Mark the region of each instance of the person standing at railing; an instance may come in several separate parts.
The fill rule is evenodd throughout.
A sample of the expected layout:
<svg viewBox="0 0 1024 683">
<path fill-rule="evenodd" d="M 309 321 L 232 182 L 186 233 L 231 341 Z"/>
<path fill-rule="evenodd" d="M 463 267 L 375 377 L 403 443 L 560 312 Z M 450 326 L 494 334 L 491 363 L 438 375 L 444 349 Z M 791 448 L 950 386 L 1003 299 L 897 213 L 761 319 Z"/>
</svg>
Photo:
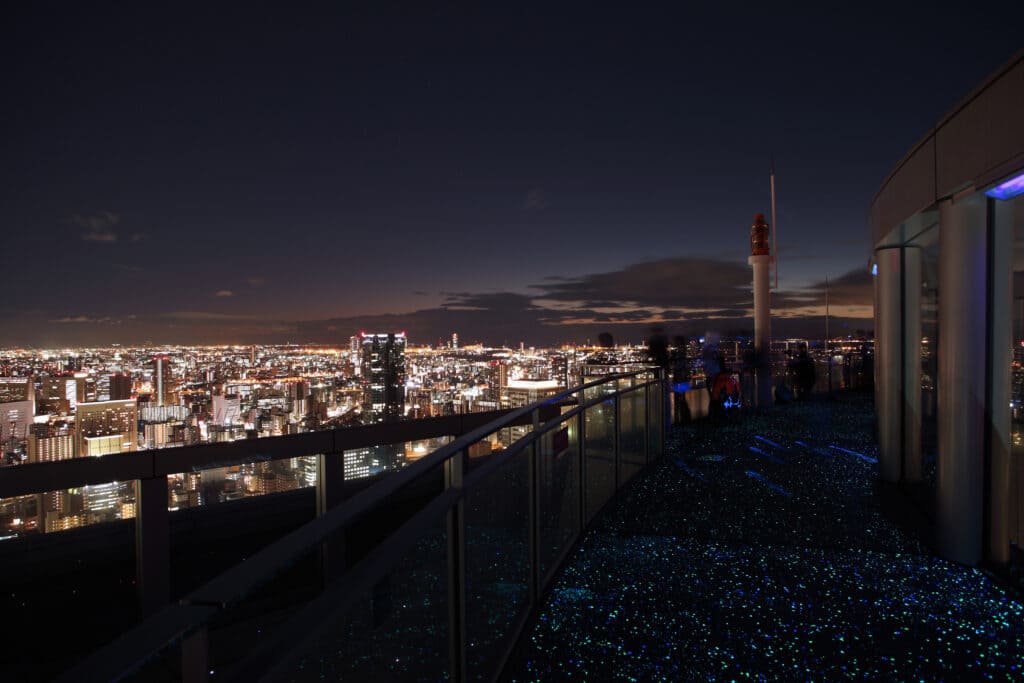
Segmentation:
<svg viewBox="0 0 1024 683">
<path fill-rule="evenodd" d="M 801 400 L 805 400 L 811 395 L 816 379 L 816 372 L 813 361 L 809 355 L 805 344 L 801 344 L 797 355 L 792 362 L 794 381 L 797 391 L 797 398 Z"/>
<path fill-rule="evenodd" d="M 669 347 L 667 338 L 660 328 L 654 328 L 648 340 L 648 361 L 662 369 L 663 377 L 670 382 L 674 407 L 672 419 L 674 423 L 689 421 L 689 412 L 685 399 L 685 393 L 689 388 L 686 374 L 685 349 L 686 341 L 685 337 L 676 336 L 674 340 L 674 348 Z"/>
<path fill-rule="evenodd" d="M 669 374 L 674 400 L 674 408 L 673 421 L 677 423 L 689 422 L 691 418 L 689 407 L 686 401 L 686 393 L 690 388 L 686 354 L 688 341 L 686 337 L 676 336 L 673 340 L 673 344 L 669 356 Z"/>
</svg>

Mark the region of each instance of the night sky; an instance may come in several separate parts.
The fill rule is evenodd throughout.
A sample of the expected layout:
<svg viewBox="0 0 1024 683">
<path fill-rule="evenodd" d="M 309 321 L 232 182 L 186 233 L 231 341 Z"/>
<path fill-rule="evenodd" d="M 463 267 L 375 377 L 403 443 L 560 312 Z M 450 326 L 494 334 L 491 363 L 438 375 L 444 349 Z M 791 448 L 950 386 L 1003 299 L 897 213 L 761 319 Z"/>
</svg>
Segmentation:
<svg viewBox="0 0 1024 683">
<path fill-rule="evenodd" d="M 462 340 L 535 344 L 580 341 L 609 329 L 617 339 L 638 341 L 654 326 L 672 334 L 749 329 L 749 227 L 755 212 L 768 212 L 768 161 L 774 155 L 778 183 L 780 279 L 778 334 L 814 334 L 820 327 L 820 283 L 830 276 L 840 328 L 871 328 L 867 214 L 870 199 L 892 167 L 937 120 L 1021 46 L 1024 3 L 1002 3 L 998 12 L 893 9 L 895 4 L 776 8 L 769 4 L 671 3 L 672 10 L 618 3 L 607 9 L 435 3 L 436 9 L 377 2 L 323 4 L 316 10 L 127 5 L 23 3 L 0 21 L 4 107 L 0 108 L 0 223 L 3 227 L 0 345 L 286 341 L 342 342 L 361 329 L 407 329 L 414 342 L 434 342 L 456 330 Z"/>
</svg>

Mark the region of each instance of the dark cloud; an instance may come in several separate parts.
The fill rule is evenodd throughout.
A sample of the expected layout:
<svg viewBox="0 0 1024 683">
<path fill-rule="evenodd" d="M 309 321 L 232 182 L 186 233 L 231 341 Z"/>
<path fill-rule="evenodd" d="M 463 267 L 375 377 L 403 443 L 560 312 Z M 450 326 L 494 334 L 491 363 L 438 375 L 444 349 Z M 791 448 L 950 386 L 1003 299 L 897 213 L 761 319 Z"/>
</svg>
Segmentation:
<svg viewBox="0 0 1024 683">
<path fill-rule="evenodd" d="M 529 211 L 539 211 L 545 209 L 548 204 L 545 192 L 542 188 L 534 188 L 529 190 L 524 201 L 524 208 Z"/>
<path fill-rule="evenodd" d="M 116 225 L 120 222 L 120 218 L 119 214 L 108 211 L 101 211 L 94 214 L 85 216 L 78 214 L 73 215 L 71 219 L 72 223 L 80 227 L 95 231 L 108 229 Z"/>
<path fill-rule="evenodd" d="M 826 297 L 826 286 L 830 305 L 839 307 L 848 306 L 873 306 L 873 278 L 866 267 L 852 270 L 827 282 L 821 280 L 802 290 L 782 292 L 780 305 L 812 306 L 824 306 Z"/>
<path fill-rule="evenodd" d="M 120 216 L 114 212 L 106 211 L 101 211 L 95 214 L 83 216 L 79 214 L 73 215 L 69 222 L 88 231 L 80 235 L 83 241 L 108 243 L 118 241 L 119 236 L 113 229 L 120 221 Z"/>
<path fill-rule="evenodd" d="M 120 322 L 108 316 L 98 317 L 93 317 L 85 315 L 78 315 L 74 316 L 66 316 L 50 320 L 50 322 L 63 325 L 68 324 L 116 324 Z"/>
<path fill-rule="evenodd" d="M 539 298 L 566 301 L 595 302 L 626 302 L 639 306 L 691 309 L 744 309 L 750 305 L 750 267 L 741 262 L 707 259 L 679 257 L 634 264 L 620 270 L 586 275 L 574 278 L 550 278 L 534 287 L 542 293 Z"/>
<path fill-rule="evenodd" d="M 675 258 L 634 264 L 620 270 L 568 278 L 549 278 L 534 287 L 536 293 L 508 292 L 444 292 L 442 305 L 400 314 L 364 315 L 315 320 L 296 321 L 240 312 L 179 311 L 141 315 L 116 326 L 87 324 L 112 320 L 99 313 L 76 316 L 34 316 L 34 322 L 0 331 L 0 343 L 46 343 L 51 339 L 63 343 L 139 343 L 149 340 L 168 343 L 213 343 L 303 341 L 339 344 L 361 331 L 381 330 L 406 331 L 413 343 L 435 343 L 457 331 L 464 341 L 515 345 L 522 341 L 538 345 L 582 342 L 608 330 L 619 340 L 641 342 L 656 325 L 669 335 L 691 335 L 714 331 L 726 334 L 750 333 L 750 269 L 743 263 L 703 259 Z M 823 325 L 824 282 L 804 289 L 778 293 L 773 331 L 778 335 L 819 336 Z M 871 277 L 863 270 L 853 270 L 830 283 L 834 330 L 871 328 L 871 320 L 842 307 L 868 306 L 872 302 Z"/>
</svg>

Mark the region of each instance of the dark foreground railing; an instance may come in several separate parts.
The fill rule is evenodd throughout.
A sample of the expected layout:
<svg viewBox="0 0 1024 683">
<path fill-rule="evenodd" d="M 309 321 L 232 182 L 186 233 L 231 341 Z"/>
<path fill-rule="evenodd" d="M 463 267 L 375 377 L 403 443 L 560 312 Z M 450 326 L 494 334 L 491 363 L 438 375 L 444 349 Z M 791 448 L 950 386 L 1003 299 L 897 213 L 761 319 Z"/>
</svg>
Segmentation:
<svg viewBox="0 0 1024 683">
<path fill-rule="evenodd" d="M 64 674 L 62 681 L 114 680 L 137 676 L 149 680 L 359 680 L 475 680 L 496 678 L 558 569 L 596 513 L 645 465 L 661 455 L 665 428 L 665 385 L 656 370 L 606 377 L 506 415 L 476 429 L 338 505 L 319 505 L 320 515 L 156 614 Z M 508 449 L 488 454 L 491 437 L 503 429 L 518 437 Z M 411 509 L 395 510 L 410 499 L 409 490 L 428 490 Z"/>
<path fill-rule="evenodd" d="M 321 431 L 286 436 L 169 448 L 0 468 L 0 499 L 71 489 L 113 482 L 134 482 L 136 511 L 134 521 L 136 566 L 135 581 L 141 615 L 148 616 L 164 606 L 170 601 L 170 526 L 168 508 L 168 476 L 185 472 L 203 472 L 211 469 L 313 456 L 317 458 L 316 509 L 311 514 L 319 514 L 341 502 L 353 482 L 345 481 L 344 451 L 444 437 L 456 437 L 511 414 L 511 409 Z M 519 424 L 529 424 L 529 415 L 516 419 Z M 76 531 L 58 532 L 53 541 L 66 534 L 76 535 Z M 558 410 L 548 409 L 554 415 Z"/>
</svg>

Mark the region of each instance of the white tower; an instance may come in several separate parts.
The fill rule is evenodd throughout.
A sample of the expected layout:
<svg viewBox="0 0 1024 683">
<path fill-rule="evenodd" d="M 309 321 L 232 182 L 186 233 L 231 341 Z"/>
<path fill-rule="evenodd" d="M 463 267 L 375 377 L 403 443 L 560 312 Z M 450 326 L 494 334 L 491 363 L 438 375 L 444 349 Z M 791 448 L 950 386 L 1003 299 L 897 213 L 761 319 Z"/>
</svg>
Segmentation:
<svg viewBox="0 0 1024 683">
<path fill-rule="evenodd" d="M 759 407 L 771 407 L 773 403 L 773 392 L 770 359 L 770 296 L 769 281 L 771 262 L 769 232 L 769 226 L 763 214 L 757 214 L 751 227 L 751 256 L 747 259 L 753 270 L 754 312 L 754 346 L 756 374 L 755 405 Z"/>
</svg>

